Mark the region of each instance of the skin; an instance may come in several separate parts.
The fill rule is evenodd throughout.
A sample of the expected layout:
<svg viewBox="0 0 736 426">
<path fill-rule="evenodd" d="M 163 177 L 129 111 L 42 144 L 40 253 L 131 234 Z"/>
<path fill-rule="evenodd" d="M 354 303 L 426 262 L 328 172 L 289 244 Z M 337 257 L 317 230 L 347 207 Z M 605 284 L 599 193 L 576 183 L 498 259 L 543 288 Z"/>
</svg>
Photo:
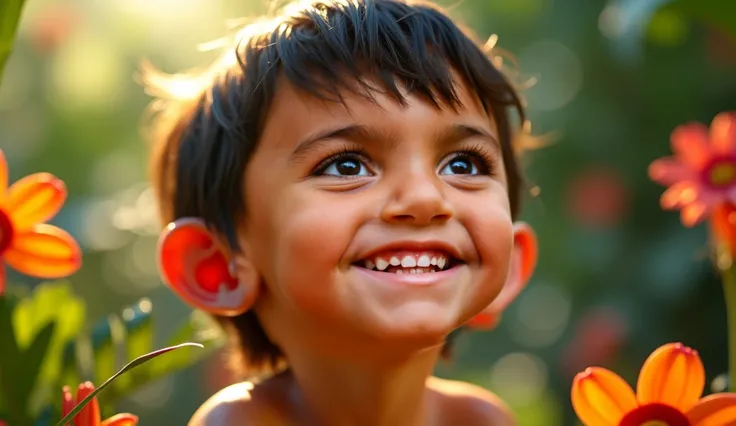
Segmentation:
<svg viewBox="0 0 736 426">
<path fill-rule="evenodd" d="M 242 252 L 234 255 L 238 279 L 256 296 L 253 307 L 270 338 L 282 348 L 292 368 L 253 387 L 246 383 L 235 385 L 215 395 L 196 412 L 189 425 L 444 425 L 513 425 L 512 417 L 497 397 L 478 387 L 431 377 L 446 335 L 489 307 L 505 287 L 515 295 L 523 286 L 520 261 L 524 247 L 515 246 L 516 230 L 512 223 L 502 159 L 491 117 L 485 112 L 476 96 L 461 82 L 458 86 L 461 106 L 454 110 L 448 106 L 439 109 L 419 97 L 407 93 L 408 106 L 377 93 L 375 103 L 345 91 L 345 105 L 320 101 L 299 91 L 283 80 L 276 95 L 258 147 L 245 173 L 246 221 L 238 233 Z M 453 253 L 461 264 L 418 283 L 392 273 L 369 272 L 360 266 L 364 259 L 387 245 L 399 243 L 395 248 L 407 253 L 422 252 L 418 244 Z M 332 154 L 360 150 L 365 156 L 351 155 L 323 163 Z M 345 175 L 345 171 L 356 170 L 358 175 Z"/>
</svg>

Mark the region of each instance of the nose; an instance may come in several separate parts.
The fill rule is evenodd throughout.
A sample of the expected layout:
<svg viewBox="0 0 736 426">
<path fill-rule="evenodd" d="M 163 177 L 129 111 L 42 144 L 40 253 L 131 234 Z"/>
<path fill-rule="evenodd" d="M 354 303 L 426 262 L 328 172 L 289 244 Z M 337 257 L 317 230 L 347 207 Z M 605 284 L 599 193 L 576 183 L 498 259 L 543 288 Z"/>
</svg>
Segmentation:
<svg viewBox="0 0 736 426">
<path fill-rule="evenodd" d="M 424 226 L 449 220 L 455 214 L 452 206 L 445 197 L 443 182 L 433 171 L 415 171 L 407 170 L 407 172 L 395 177 L 393 190 L 381 212 L 382 219 L 387 222 L 394 223 L 402 223 L 417 226 Z"/>
</svg>

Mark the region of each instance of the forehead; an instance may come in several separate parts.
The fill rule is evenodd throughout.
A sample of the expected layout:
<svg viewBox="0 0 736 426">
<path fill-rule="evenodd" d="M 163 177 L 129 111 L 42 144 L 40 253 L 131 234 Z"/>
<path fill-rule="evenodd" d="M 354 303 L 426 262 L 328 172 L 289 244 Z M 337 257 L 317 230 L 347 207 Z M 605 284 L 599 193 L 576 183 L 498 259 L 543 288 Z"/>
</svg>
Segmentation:
<svg viewBox="0 0 736 426">
<path fill-rule="evenodd" d="M 495 135 L 495 124 L 492 117 L 491 111 L 487 111 L 479 97 L 458 73 L 452 73 L 458 102 L 454 106 L 436 95 L 436 104 L 421 94 L 411 92 L 404 84 L 396 84 L 404 103 L 396 96 L 385 91 L 381 82 L 375 77 L 366 77 L 365 82 L 374 90 L 366 91 L 364 86 L 356 82 L 353 86 L 340 89 L 340 101 L 321 99 L 298 87 L 282 76 L 277 81 L 275 94 L 265 118 L 260 144 L 276 144 L 285 148 L 296 135 L 303 135 L 349 121 L 369 126 L 384 127 L 396 127 L 399 132 L 403 129 L 416 132 L 419 127 L 440 126 L 458 122 L 484 128 Z"/>
</svg>

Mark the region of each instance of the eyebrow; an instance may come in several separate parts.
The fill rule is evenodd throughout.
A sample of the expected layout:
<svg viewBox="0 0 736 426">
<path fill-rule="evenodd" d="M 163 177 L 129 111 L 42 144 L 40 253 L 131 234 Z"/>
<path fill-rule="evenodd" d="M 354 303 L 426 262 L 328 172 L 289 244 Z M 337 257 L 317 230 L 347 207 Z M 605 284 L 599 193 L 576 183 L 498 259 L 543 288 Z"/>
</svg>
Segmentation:
<svg viewBox="0 0 736 426">
<path fill-rule="evenodd" d="M 317 148 L 327 140 L 339 138 L 358 142 L 375 141 L 388 142 L 391 147 L 395 146 L 397 139 L 393 134 L 384 132 L 379 129 L 358 124 L 351 124 L 344 126 L 320 131 L 308 136 L 297 144 L 289 159 L 290 164 L 297 162 L 311 151 Z M 481 127 L 468 124 L 455 124 L 442 130 L 436 137 L 436 142 L 451 143 L 474 137 L 484 139 L 500 150 L 500 145 L 497 138 L 491 133 Z"/>
<path fill-rule="evenodd" d="M 500 144 L 496 136 L 484 128 L 468 124 L 455 124 L 443 130 L 438 134 L 437 140 L 445 144 L 447 143 L 458 142 L 465 139 L 474 138 L 481 138 L 493 144 L 495 148 L 500 149 Z"/>
<path fill-rule="evenodd" d="M 298 161 L 311 151 L 317 148 L 327 140 L 339 138 L 357 142 L 378 141 L 387 142 L 393 147 L 397 141 L 395 135 L 382 131 L 378 129 L 358 124 L 351 124 L 336 128 L 323 130 L 308 136 L 300 142 L 290 156 L 289 162 L 293 163 Z"/>
</svg>

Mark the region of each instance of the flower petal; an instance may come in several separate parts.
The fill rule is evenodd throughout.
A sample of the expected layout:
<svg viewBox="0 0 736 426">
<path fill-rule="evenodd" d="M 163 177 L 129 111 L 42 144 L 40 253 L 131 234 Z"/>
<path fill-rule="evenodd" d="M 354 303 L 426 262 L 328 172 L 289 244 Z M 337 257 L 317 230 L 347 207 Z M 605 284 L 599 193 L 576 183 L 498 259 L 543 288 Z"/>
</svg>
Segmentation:
<svg viewBox="0 0 736 426">
<path fill-rule="evenodd" d="M 707 127 L 699 123 L 693 123 L 679 126 L 671 133 L 671 146 L 678 159 L 692 168 L 699 169 L 711 158 L 711 149 L 709 145 L 709 135 Z"/>
<path fill-rule="evenodd" d="M 16 235 L 11 246 L 3 255 L 7 264 L 22 273 L 40 278 L 59 278 L 67 276 L 77 271 L 81 265 L 81 251 L 75 240 L 67 233 L 61 229 L 47 224 L 39 224 L 22 234 Z"/>
<path fill-rule="evenodd" d="M 671 157 L 666 158 L 661 158 L 653 161 L 648 168 L 648 173 L 651 180 L 663 185 L 671 185 L 686 180 L 692 180 L 695 176 L 692 170 L 685 164 Z"/>
<path fill-rule="evenodd" d="M 712 206 L 701 201 L 700 201 L 684 206 L 681 212 L 681 221 L 685 227 L 692 227 L 696 225 L 700 222 L 709 214 L 712 209 Z"/>
<path fill-rule="evenodd" d="M 0 206 L 2 206 L 5 200 L 5 197 L 8 184 L 8 173 L 7 160 L 1 148 L 0 151 Z"/>
<path fill-rule="evenodd" d="M 687 416 L 693 426 L 736 426 L 736 393 L 720 393 L 711 395 L 700 400 L 687 414 Z"/>
<path fill-rule="evenodd" d="M 736 113 L 732 112 L 717 114 L 712 123 L 710 129 L 711 142 L 714 149 L 721 153 L 728 154 L 736 154 Z"/>
<path fill-rule="evenodd" d="M 580 420 L 587 426 L 617 426 L 625 414 L 637 407 L 637 401 L 632 389 L 625 381 L 616 374 L 606 369 L 592 366 L 576 376 L 573 382 L 571 395 L 573 407 Z"/>
<path fill-rule="evenodd" d="M 661 207 L 666 210 L 679 209 L 698 200 L 701 189 L 695 182 L 688 181 L 684 181 L 673 184 L 662 195 L 660 201 Z"/>
<path fill-rule="evenodd" d="M 62 418 L 68 415 L 73 409 L 75 405 L 71 391 L 70 386 L 64 386 L 62 389 L 62 412 L 61 414 Z M 69 426 L 68 424 L 64 426 Z"/>
<path fill-rule="evenodd" d="M 111 417 L 106 420 L 102 422 L 100 426 L 133 426 L 137 425 L 138 421 L 138 417 L 132 414 L 126 413 L 122 413 Z"/>
<path fill-rule="evenodd" d="M 9 188 L 7 209 L 12 217 L 14 225 L 18 230 L 26 229 L 31 226 L 45 221 L 53 217 L 61 207 L 66 199 L 66 187 L 63 181 L 48 173 L 37 173 L 18 180 Z"/>
<path fill-rule="evenodd" d="M 662 346 L 653 352 L 645 362 L 639 376 L 637 386 L 637 397 L 640 404 L 659 403 L 669 405 L 685 413 L 695 405 L 702 394 L 705 384 L 705 371 L 701 360 L 696 351 L 679 343 L 671 343 Z"/>
<path fill-rule="evenodd" d="M 74 418 L 74 426 L 100 426 L 100 409 L 98 401 L 95 396 L 88 404 L 84 406 L 78 414 Z M 79 385 L 77 392 L 76 404 L 79 404 L 94 391 L 94 385 L 90 382 L 86 382 Z"/>
</svg>

